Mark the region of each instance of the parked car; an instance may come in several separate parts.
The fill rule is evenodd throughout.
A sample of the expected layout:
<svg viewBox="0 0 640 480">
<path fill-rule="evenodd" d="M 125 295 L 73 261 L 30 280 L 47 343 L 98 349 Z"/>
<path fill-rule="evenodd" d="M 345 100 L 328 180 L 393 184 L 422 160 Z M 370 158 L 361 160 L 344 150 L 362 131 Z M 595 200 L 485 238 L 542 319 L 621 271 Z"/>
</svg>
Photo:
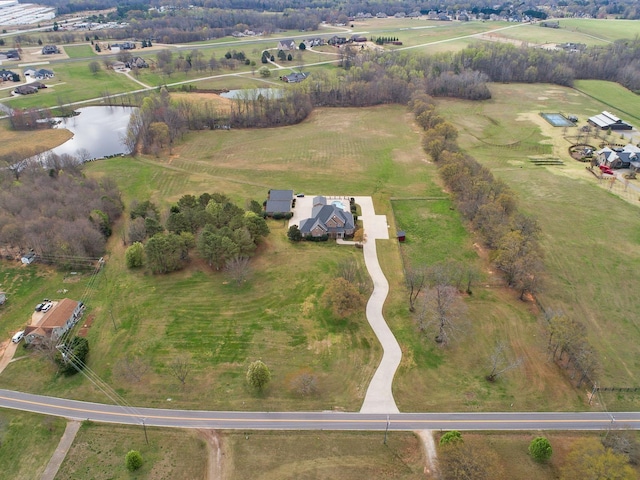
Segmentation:
<svg viewBox="0 0 640 480">
<path fill-rule="evenodd" d="M 51 309 L 51 308 L 53 304 L 52 303 L 48 303 L 43 306 L 41 311 L 44 312 L 46 312 Z"/>
<path fill-rule="evenodd" d="M 40 312 L 45 305 L 44 303 L 40 303 L 36 305 L 35 310 L 36 312 Z"/>
<path fill-rule="evenodd" d="M 600 165 L 599 168 L 603 174 L 615 175 L 612 169 L 608 166 L 604 165 Z"/>
<path fill-rule="evenodd" d="M 22 339 L 24 336 L 24 331 L 18 331 L 12 338 L 12 342 L 15 343 L 19 343 Z"/>
</svg>

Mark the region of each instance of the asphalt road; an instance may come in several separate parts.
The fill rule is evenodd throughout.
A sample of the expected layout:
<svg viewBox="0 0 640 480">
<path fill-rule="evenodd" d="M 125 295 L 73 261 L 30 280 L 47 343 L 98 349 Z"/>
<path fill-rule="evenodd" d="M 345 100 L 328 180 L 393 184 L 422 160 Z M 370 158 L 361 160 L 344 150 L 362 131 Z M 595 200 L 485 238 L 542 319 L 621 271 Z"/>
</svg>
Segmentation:
<svg viewBox="0 0 640 480">
<path fill-rule="evenodd" d="M 383 431 L 387 428 L 396 431 L 433 430 L 564 430 L 606 430 L 613 427 L 640 429 L 640 412 L 590 413 L 524 412 L 490 413 L 408 413 L 378 414 L 331 412 L 227 412 L 139 408 L 130 408 L 35 395 L 7 390 L 0 390 L 0 407 L 20 410 L 75 419 L 111 423 L 153 426 L 184 428 L 202 428 L 244 430 L 266 429 L 271 430 L 356 430 Z"/>
</svg>

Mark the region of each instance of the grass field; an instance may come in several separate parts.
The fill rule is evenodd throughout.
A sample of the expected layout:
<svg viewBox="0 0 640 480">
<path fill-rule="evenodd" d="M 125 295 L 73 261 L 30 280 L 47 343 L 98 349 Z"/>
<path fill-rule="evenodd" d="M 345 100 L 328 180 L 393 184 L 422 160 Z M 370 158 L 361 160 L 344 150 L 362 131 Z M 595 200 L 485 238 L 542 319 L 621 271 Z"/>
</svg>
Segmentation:
<svg viewBox="0 0 640 480">
<path fill-rule="evenodd" d="M 583 165 L 568 158 L 567 149 L 570 143 L 562 139 L 562 130 L 551 127 L 534 113 L 540 110 L 578 113 L 583 120 L 592 111 L 602 109 L 601 105 L 574 90 L 545 86 L 492 85 L 493 99 L 482 103 L 440 101 L 442 113 L 459 127 L 462 146 L 518 192 L 522 209 L 538 216 L 542 229 L 548 276 L 545 289 L 540 298 L 545 306 L 556 311 L 564 311 L 585 323 L 603 366 L 598 378 L 600 386 L 638 386 L 638 338 L 640 326 L 636 320 L 638 305 L 631 288 L 638 280 L 638 266 L 640 262 L 637 224 L 627 221 L 637 215 L 637 206 L 631 205 L 599 187 L 594 178 L 584 170 Z M 567 162 L 562 168 L 538 168 L 528 162 L 528 158 L 540 154 L 535 143 L 541 144 L 548 153 Z M 609 395 L 606 401 L 617 408 L 637 408 L 640 398 L 626 395 Z M 519 140 L 523 142 L 514 148 L 500 147 Z M 501 134 L 495 132 L 495 125 L 502 125 Z M 516 105 L 509 98 L 519 98 Z"/>
<path fill-rule="evenodd" d="M 34 131 L 18 131 L 12 130 L 8 120 L 0 120 L 0 155 L 4 155 L 13 152 L 25 152 L 29 156 L 34 149 L 45 151 L 55 147 L 63 143 L 72 136 L 70 131 L 62 129 L 46 129 Z"/>
<path fill-rule="evenodd" d="M 575 89 L 597 100 L 604 105 L 607 109 L 612 110 L 628 122 L 634 125 L 640 125 L 640 97 L 619 84 L 612 82 L 593 80 L 579 80 L 575 82 Z"/>
<path fill-rule="evenodd" d="M 0 409 L 0 469 L 3 478 L 12 479 L 25 479 L 40 478 L 65 429 L 65 419 L 54 417 L 49 417 L 11 410 Z"/>
<path fill-rule="evenodd" d="M 222 276 L 197 263 L 184 273 L 155 277 L 123 270 L 123 248 L 116 232 L 102 282 L 88 302 L 96 318 L 90 330 L 92 367 L 122 392 L 131 403 L 164 404 L 169 396 L 174 404 L 204 408 L 263 409 L 358 409 L 370 376 L 381 351 L 362 315 L 346 325 L 334 323 L 318 302 L 325 285 L 336 277 L 341 261 L 360 256 L 356 251 L 329 245 L 304 244 L 292 247 L 285 239 L 286 226 L 271 221 L 272 234 L 262 248 L 250 284 L 238 291 Z M 310 194 L 373 195 L 377 209 L 409 234 L 406 253 L 415 262 L 431 262 L 450 257 L 479 262 L 473 243 L 437 182 L 434 166 L 426 163 L 419 144 L 420 137 L 404 107 L 390 106 L 364 109 L 320 109 L 300 125 L 275 129 L 189 132 L 170 158 L 113 159 L 88 165 L 88 174 L 112 176 L 122 188 L 125 200 L 150 198 L 165 207 L 185 193 L 224 191 L 242 205 L 247 198 L 262 200 L 269 188 L 290 188 Z M 392 286 L 385 313 L 406 352 L 396 380 L 396 397 L 402 410 L 502 409 L 515 402 L 522 409 L 575 409 L 580 401 L 554 367 L 534 360 L 544 355 L 544 340 L 534 314 L 510 293 L 494 288 L 478 288 L 466 302 L 474 322 L 466 337 L 449 350 L 436 349 L 433 342 L 417 333 L 416 325 L 408 313 L 400 252 L 391 242 L 380 243 L 380 260 Z M 16 388 L 25 372 L 41 380 L 26 387 L 35 391 L 102 399 L 80 378 L 69 379 L 52 377 L 51 367 L 31 358 L 12 364 L 2 376 L 3 385 Z M 519 354 L 532 358 L 523 374 L 489 386 L 483 378 L 486 360 L 497 338 L 508 340 Z M 248 362 L 261 357 L 274 371 L 274 383 L 264 398 L 250 394 L 242 379 Z M 116 373 L 119 362 L 127 354 L 142 354 L 155 365 L 141 384 L 126 383 Z M 288 390 L 290 379 L 304 367 L 317 373 L 322 387 L 318 397 L 301 399 Z M 167 365 L 175 354 L 190 351 L 194 361 L 194 379 L 183 389 L 167 375 Z M 110 311 L 119 325 L 114 333 Z M 417 197 L 442 198 L 438 200 L 409 200 Z M 273 286 L 288 285 L 283 291 Z"/>
<path fill-rule="evenodd" d="M 142 427 L 112 425 L 84 422 L 79 431 L 55 479 L 85 478 L 97 480 L 118 479 L 189 480 L 207 478 L 207 462 L 208 456 L 206 443 L 195 430 L 163 429 L 148 427 L 147 432 L 149 443 L 145 443 L 145 436 Z M 125 468 L 125 455 L 131 449 L 140 451 L 144 461 L 143 466 L 133 474 Z"/>
<path fill-rule="evenodd" d="M 424 456 L 418 439 L 413 433 L 397 432 L 390 432 L 387 439 L 387 446 L 383 444 L 384 433 L 332 432 L 271 432 L 255 431 L 246 433 L 224 433 L 224 444 L 232 454 L 223 458 L 223 470 L 228 480 L 241 480 L 249 478 L 257 480 L 272 480 L 303 479 L 326 480 L 338 478 L 347 478 L 351 480 L 384 479 L 403 479 L 408 480 L 424 478 Z"/>
<path fill-rule="evenodd" d="M 96 55 L 94 48 L 90 45 L 85 44 L 83 45 L 68 45 L 64 47 L 65 53 L 71 58 L 84 58 L 94 56 Z"/>
</svg>

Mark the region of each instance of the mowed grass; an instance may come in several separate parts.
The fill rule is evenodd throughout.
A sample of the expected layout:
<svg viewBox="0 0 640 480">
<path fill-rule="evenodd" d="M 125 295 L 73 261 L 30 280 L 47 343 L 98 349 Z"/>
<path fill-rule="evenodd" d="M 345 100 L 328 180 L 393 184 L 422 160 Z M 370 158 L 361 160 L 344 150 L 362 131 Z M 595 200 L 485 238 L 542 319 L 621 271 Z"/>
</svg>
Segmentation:
<svg viewBox="0 0 640 480">
<path fill-rule="evenodd" d="M 60 63 L 56 64 L 51 68 L 56 77 L 44 82 L 48 88 L 39 91 L 35 94 L 21 96 L 9 99 L 4 103 L 13 108 L 38 108 L 51 107 L 72 102 L 92 99 L 101 97 L 107 94 L 114 94 L 141 89 L 140 85 L 131 80 L 126 76 L 107 69 L 102 64 L 99 73 L 93 74 L 89 71 L 88 62 Z"/>
<path fill-rule="evenodd" d="M 207 478 L 207 463 L 208 455 L 206 443 L 195 430 L 165 429 L 147 427 L 148 445 L 145 440 L 145 434 L 142 427 L 124 426 L 84 422 L 80 429 L 55 478 L 60 480 L 72 478 L 90 478 L 95 480 L 126 479 L 181 480 Z M 125 455 L 130 450 L 138 450 L 142 455 L 144 462 L 141 468 L 134 473 L 128 471 L 125 466 Z"/>
<path fill-rule="evenodd" d="M 460 145 L 509 184 L 518 194 L 522 211 L 536 215 L 542 228 L 542 243 L 546 257 L 547 276 L 545 289 L 539 297 L 545 307 L 558 312 L 564 312 L 585 324 L 603 369 L 596 377 L 600 386 L 635 386 L 639 384 L 638 371 L 640 325 L 637 319 L 638 302 L 633 287 L 639 280 L 640 250 L 638 246 L 639 232 L 637 223 L 629 220 L 638 216 L 637 208 L 599 187 L 596 179 L 584 169 L 584 165 L 569 159 L 567 149 L 570 143 L 562 138 L 563 129 L 554 129 L 536 114 L 540 111 L 559 111 L 577 113 L 583 120 L 589 112 L 603 110 L 602 104 L 574 90 L 541 85 L 492 85 L 493 99 L 482 103 L 440 100 L 441 112 L 460 129 Z M 545 168 L 534 167 L 527 159 L 540 153 L 530 140 L 535 138 L 552 155 L 565 161 L 565 166 Z M 629 395 L 608 395 L 605 400 L 610 408 L 637 408 L 640 398 Z M 497 143 L 511 144 L 518 141 L 522 142 L 513 148 L 500 147 Z M 504 126 L 501 136 L 495 133 L 495 124 Z"/>
<path fill-rule="evenodd" d="M 82 58 L 89 57 L 97 55 L 96 54 L 92 45 L 88 45 L 67 45 L 63 47 L 66 54 L 71 58 Z"/>
<path fill-rule="evenodd" d="M 640 96 L 630 91 L 617 83 L 595 80 L 577 80 L 575 83 L 575 89 L 597 100 L 608 109 L 614 112 L 626 121 L 636 126 L 640 124 Z"/>
<path fill-rule="evenodd" d="M 73 135 L 68 130 L 62 129 L 47 129 L 32 131 L 16 131 L 10 128 L 9 119 L 0 120 L 0 155 L 4 155 L 13 152 L 23 152 L 28 155 L 32 154 L 34 150 L 45 151 L 55 147 L 63 143 Z"/>
<path fill-rule="evenodd" d="M 395 479 L 400 478 L 408 480 L 424 478 L 424 457 L 419 439 L 413 433 L 403 432 L 389 432 L 386 446 L 383 442 L 385 433 L 343 432 L 274 432 L 254 431 L 245 433 L 227 433 L 223 436 L 225 448 L 232 454 L 224 456 L 222 462 L 224 473 L 229 480 L 241 480 L 249 478 L 256 480 L 271 480 L 304 479 L 325 480 L 339 478 L 347 478 L 351 480 L 384 479 Z"/>
<path fill-rule="evenodd" d="M 50 417 L 12 410 L 0 409 L 0 470 L 4 479 L 15 479 L 40 478 L 65 429 L 65 420 L 57 417 Z"/>
</svg>

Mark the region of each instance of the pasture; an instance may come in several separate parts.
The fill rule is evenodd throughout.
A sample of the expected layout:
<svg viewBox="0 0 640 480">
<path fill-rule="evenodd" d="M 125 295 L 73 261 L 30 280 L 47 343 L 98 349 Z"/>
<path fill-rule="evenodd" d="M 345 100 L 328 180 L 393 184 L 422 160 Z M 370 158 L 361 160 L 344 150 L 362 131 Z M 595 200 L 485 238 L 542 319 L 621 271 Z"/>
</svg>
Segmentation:
<svg viewBox="0 0 640 480">
<path fill-rule="evenodd" d="M 94 319 L 88 335 L 92 347 L 90 365 L 133 404 L 174 405 L 195 408 L 304 410 L 309 409 L 358 409 L 381 351 L 362 313 L 346 322 L 335 321 L 319 300 L 325 288 L 339 273 L 341 264 L 354 258 L 362 267 L 360 251 L 330 244 L 288 244 L 284 222 L 271 221 L 272 232 L 261 247 L 249 282 L 238 289 L 226 276 L 194 260 L 188 269 L 168 276 L 154 276 L 124 269 L 121 233 L 125 225 L 118 226 L 110 243 L 108 260 L 99 283 L 87 301 Z M 378 211 L 387 215 L 393 232 L 397 225 L 408 232 L 405 260 L 419 265 L 452 258 L 485 265 L 439 184 L 434 166 L 426 162 L 411 115 L 401 105 L 354 109 L 318 109 L 301 125 L 273 129 L 189 132 L 167 157 L 116 158 L 87 165 L 88 175 L 111 177 L 122 187 L 124 201 L 151 199 L 165 209 L 185 193 L 223 191 L 241 205 L 248 199 L 264 200 L 268 188 L 289 188 L 309 194 L 372 195 Z M 581 403 L 560 373 L 552 366 L 535 360 L 545 356 L 543 332 L 534 312 L 500 286 L 474 287 L 474 294 L 465 300 L 471 321 L 466 333 L 449 349 L 439 349 L 428 335 L 419 335 L 415 320 L 409 313 L 400 251 L 394 241 L 380 242 L 379 257 L 392 289 L 384 312 L 406 353 L 396 380 L 396 397 L 401 410 L 502 410 L 515 401 L 522 409 L 578 409 Z M 25 388 L 42 393 L 63 394 L 103 401 L 102 397 L 82 378 L 57 378 L 49 365 L 34 358 L 12 363 L 1 377 L 7 388 Z M 515 354 L 530 357 L 527 368 L 492 386 L 484 381 L 487 360 L 497 340 L 509 341 Z M 249 361 L 260 357 L 272 370 L 274 380 L 266 393 L 258 396 L 247 389 L 243 376 Z M 290 387 L 292 379 L 306 368 L 318 376 L 319 394 L 301 399 Z M 127 381 L 121 370 L 125 357 L 138 355 L 148 360 L 151 367 L 140 382 Z M 187 353 L 193 362 L 193 372 L 183 387 L 167 373 L 172 359 Z M 25 387 L 19 380 L 27 373 L 35 380 Z M 437 197 L 436 201 L 411 200 L 417 197 Z"/>
<path fill-rule="evenodd" d="M 33 150 L 45 151 L 55 147 L 65 142 L 72 136 L 70 131 L 63 129 L 46 129 L 34 131 L 16 131 L 11 128 L 9 120 L 4 119 L 0 121 L 0 137 L 2 140 L 0 143 L 0 155 L 5 155 L 14 152 L 24 152 L 29 156 Z"/>
<path fill-rule="evenodd" d="M 638 338 L 640 327 L 637 320 L 638 303 L 630 287 L 637 282 L 640 259 L 637 224 L 627 221 L 637 215 L 637 206 L 624 201 L 599 186 L 597 180 L 585 170 L 583 165 L 568 158 L 567 148 L 569 144 L 562 136 L 562 129 L 554 129 L 532 112 L 539 111 L 541 101 L 551 110 L 577 113 L 582 120 L 591 112 L 603 109 L 602 105 L 574 90 L 541 85 L 495 85 L 490 86 L 495 97 L 488 102 L 476 103 L 443 100 L 439 102 L 443 114 L 460 129 L 460 145 L 509 184 L 518 194 L 522 209 L 537 216 L 542 228 L 542 242 L 546 257 L 547 277 L 545 289 L 539 297 L 545 308 L 567 313 L 584 323 L 603 367 L 597 378 L 601 386 L 638 386 Z M 640 398 L 628 394 L 610 395 L 605 397 L 609 408 L 637 408 Z M 535 167 L 527 158 L 543 152 L 566 161 L 564 167 Z M 496 125 L 501 125 L 500 133 L 496 132 Z M 518 103 L 511 102 L 510 98 L 518 98 Z"/>
</svg>

